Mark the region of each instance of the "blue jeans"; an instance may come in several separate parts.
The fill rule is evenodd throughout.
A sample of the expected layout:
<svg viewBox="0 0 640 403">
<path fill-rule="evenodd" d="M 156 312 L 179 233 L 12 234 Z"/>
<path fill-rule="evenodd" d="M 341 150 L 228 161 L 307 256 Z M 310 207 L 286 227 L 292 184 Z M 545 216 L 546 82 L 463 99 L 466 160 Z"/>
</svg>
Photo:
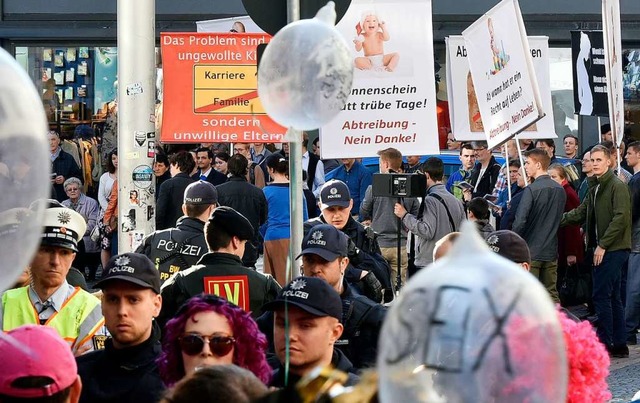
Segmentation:
<svg viewBox="0 0 640 403">
<path fill-rule="evenodd" d="M 626 295 L 625 319 L 627 338 L 636 338 L 636 330 L 640 324 L 640 253 L 635 253 L 631 252 L 629 256 L 628 263 L 628 271 Z"/>
<path fill-rule="evenodd" d="M 598 315 L 597 326 L 597 334 L 600 340 L 605 346 L 622 345 L 626 345 L 626 339 L 624 309 L 622 304 L 620 291 L 621 287 L 621 277 L 622 267 L 626 260 L 629 254 L 627 251 L 615 251 L 611 252 L 606 252 L 600 266 L 593 266 L 593 301 L 596 313 Z"/>
</svg>

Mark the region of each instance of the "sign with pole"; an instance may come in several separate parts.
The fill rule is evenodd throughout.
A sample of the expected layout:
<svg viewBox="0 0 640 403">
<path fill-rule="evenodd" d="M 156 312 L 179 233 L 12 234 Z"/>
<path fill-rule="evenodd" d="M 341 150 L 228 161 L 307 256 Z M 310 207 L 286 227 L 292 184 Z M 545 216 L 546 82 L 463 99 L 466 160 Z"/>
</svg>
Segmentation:
<svg viewBox="0 0 640 403">
<path fill-rule="evenodd" d="M 609 116 L 607 81 L 605 65 L 605 54 L 602 31 L 571 31 L 571 38 L 572 59 L 573 71 L 574 107 L 577 114 L 584 116 Z"/>
<path fill-rule="evenodd" d="M 465 40 L 471 74 L 485 133 L 490 149 L 498 146 L 544 117 L 542 104 L 526 32 L 517 0 L 503 0 L 475 22 L 462 33 Z"/>
<path fill-rule="evenodd" d="M 624 109 L 623 86 L 622 61 L 623 56 L 621 46 L 621 38 L 620 9 L 619 0 L 603 0 L 602 6 L 604 44 L 604 51 L 605 68 L 608 86 L 608 92 L 609 117 L 611 124 L 611 129 L 614 142 L 619 146 L 622 142 L 624 134 Z"/>
<path fill-rule="evenodd" d="M 462 36 L 449 36 L 446 40 L 447 91 L 449 99 L 449 112 L 452 124 L 452 131 L 456 139 L 463 141 L 485 140 L 484 125 L 480 114 L 477 97 L 471 76 L 464 39 Z M 554 122 L 550 82 L 548 37 L 540 36 L 527 37 L 536 77 L 538 82 L 544 110 L 549 111 L 542 119 L 528 127 L 521 134 L 522 138 L 535 139 L 557 138 L 554 126 Z"/>
</svg>

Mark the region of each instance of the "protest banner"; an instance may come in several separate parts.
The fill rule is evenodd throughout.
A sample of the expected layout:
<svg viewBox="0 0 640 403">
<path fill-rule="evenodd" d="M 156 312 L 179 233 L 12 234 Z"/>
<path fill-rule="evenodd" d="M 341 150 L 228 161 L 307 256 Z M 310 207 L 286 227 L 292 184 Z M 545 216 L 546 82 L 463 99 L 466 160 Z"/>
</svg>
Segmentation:
<svg viewBox="0 0 640 403">
<path fill-rule="evenodd" d="M 464 38 L 460 36 L 450 36 L 446 39 L 447 53 L 447 91 L 449 102 L 449 108 L 452 125 L 452 132 L 457 140 L 463 141 L 486 140 L 482 118 L 479 111 L 478 102 L 470 72 Z M 544 110 L 548 111 L 542 119 L 527 128 L 519 136 L 523 138 L 536 139 L 556 138 L 550 83 L 548 37 L 528 37 L 530 52 L 533 62 Z"/>
<path fill-rule="evenodd" d="M 435 89 L 431 0 L 404 0 L 377 2 L 373 6 L 370 1 L 354 0 L 341 21 L 336 27 L 350 44 L 355 66 L 353 86 L 345 107 L 331 122 L 323 126 L 320 131 L 320 142 L 323 158 L 339 158 L 375 156 L 380 149 L 394 147 L 405 155 L 419 155 L 439 153 Z"/>
<path fill-rule="evenodd" d="M 256 143 L 282 142 L 286 130 L 268 117 L 258 98 L 257 87 L 257 45 L 268 42 L 271 36 L 264 34 L 216 33 L 161 33 L 164 77 L 164 99 L 161 141 L 165 143 L 235 142 Z"/>
<path fill-rule="evenodd" d="M 250 16 L 239 16 L 237 17 L 233 17 L 209 20 L 198 21 L 196 22 L 197 32 L 216 33 L 227 32 L 244 33 L 242 32 L 251 33 L 264 33 L 264 31 L 252 20 Z"/>
<path fill-rule="evenodd" d="M 501 144 L 543 117 L 542 104 L 525 29 L 517 0 L 503 0 L 475 22 L 462 33 L 466 43 L 467 55 L 480 113 L 489 147 L 493 148 Z"/>
<path fill-rule="evenodd" d="M 571 38 L 572 59 L 573 71 L 574 109 L 577 115 L 609 117 L 608 109 L 607 81 L 605 67 L 605 55 L 602 31 L 571 31 Z"/>
<path fill-rule="evenodd" d="M 605 68 L 607 80 L 607 88 L 609 111 L 609 116 L 613 138 L 619 147 L 621 143 L 624 135 L 624 109 L 623 86 L 622 61 L 623 56 L 621 46 L 621 38 L 620 9 L 619 0 L 603 0 L 602 5 Z"/>
</svg>

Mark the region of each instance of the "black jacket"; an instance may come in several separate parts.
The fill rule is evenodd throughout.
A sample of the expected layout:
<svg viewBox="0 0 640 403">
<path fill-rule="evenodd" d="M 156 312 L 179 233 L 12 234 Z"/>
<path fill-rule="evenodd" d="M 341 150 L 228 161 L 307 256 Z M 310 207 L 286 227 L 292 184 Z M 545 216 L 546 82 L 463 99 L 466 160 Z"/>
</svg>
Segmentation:
<svg viewBox="0 0 640 403">
<path fill-rule="evenodd" d="M 204 234 L 204 222 L 187 216 L 183 216 L 178 221 L 176 227 L 153 232 L 145 238 L 143 242 L 135 252 L 145 254 L 154 263 L 157 270 L 159 270 L 161 282 L 165 281 L 172 275 L 181 270 L 185 270 L 194 265 L 198 262 L 201 256 L 208 252 L 208 248 L 206 242 Z"/>
<path fill-rule="evenodd" d="M 387 310 L 383 305 L 375 303 L 368 298 L 359 294 L 345 282 L 341 296 L 343 307 L 343 317 L 341 322 L 344 326 L 344 330 L 342 335 L 335 345 L 336 348 L 342 351 L 353 364 L 356 369 L 373 368 L 376 364 L 378 341 L 381 329 Z"/>
<path fill-rule="evenodd" d="M 274 299 L 281 288 L 271 276 L 266 276 L 243 266 L 239 257 L 231 254 L 214 252 L 203 255 L 198 264 L 184 271 L 179 272 L 163 284 L 162 291 L 163 306 L 158 321 L 162 327 L 170 319 L 171 319 L 182 304 L 192 297 L 203 293 L 214 294 L 227 299 L 252 314 L 253 319 L 261 315 L 261 306 Z"/>
<path fill-rule="evenodd" d="M 263 191 L 259 188 L 247 182 L 245 177 L 231 176 L 227 182 L 216 187 L 218 192 L 218 205 L 231 207 L 246 217 L 250 222 L 254 229 L 254 239 L 247 243 L 242 261 L 245 266 L 250 267 L 255 266 L 259 253 L 259 248 L 262 243 L 260 238 L 259 227 L 266 222 L 268 207 L 266 198 Z"/>
<path fill-rule="evenodd" d="M 61 175 L 66 180 L 72 177 L 76 177 L 81 181 L 83 181 L 81 170 L 72 156 L 61 149 L 58 156 L 52 163 L 52 174 Z M 54 184 L 53 187 L 55 190 L 55 199 L 61 202 L 69 198 L 65 192 L 63 184 Z"/>
<path fill-rule="evenodd" d="M 470 184 L 475 187 L 476 183 L 480 181 L 476 189 L 473 193 L 473 197 L 482 197 L 487 194 L 491 194 L 493 191 L 501 168 L 494 156 L 491 156 L 489 163 L 481 178 L 479 176 L 481 169 L 481 165 L 478 161 L 471 172 Z"/>
<path fill-rule="evenodd" d="M 160 187 L 157 201 L 156 222 L 156 229 L 159 230 L 170 228 L 175 226 L 178 219 L 183 215 L 182 210 L 183 199 L 185 190 L 188 185 L 195 181 L 186 173 L 181 173 L 164 182 Z"/>
<path fill-rule="evenodd" d="M 227 177 L 223 174 L 219 172 L 212 168 L 209 174 L 206 178 L 206 181 L 216 186 L 226 182 L 227 181 Z M 199 169 L 195 174 L 190 177 L 195 181 L 199 181 L 200 179 L 201 172 Z"/>
<path fill-rule="evenodd" d="M 341 231 L 345 233 L 353 242 L 357 249 L 351 248 L 349 252 L 350 265 L 347 271 L 346 277 L 349 283 L 354 284 L 358 283 L 363 270 L 372 272 L 385 290 L 385 301 L 389 301 L 393 299 L 393 289 L 391 279 L 391 268 L 381 254 L 380 248 L 375 234 L 371 228 L 366 228 L 360 223 L 350 217 Z M 306 221 L 303 227 L 304 234 L 306 235 L 310 229 L 317 225 L 326 224 L 324 218 L 321 214 L 319 217 Z"/>
<path fill-rule="evenodd" d="M 81 403 L 110 403 L 114 402 L 153 403 L 157 402 L 165 389 L 155 361 L 161 352 L 160 335 L 159 328 L 154 324 L 151 338 L 139 345 L 122 349 L 114 349 L 111 338 L 106 341 L 104 350 L 100 350 L 77 357 L 78 371 L 82 381 Z"/>
<path fill-rule="evenodd" d="M 156 188 L 155 197 L 156 202 L 159 194 L 159 190 L 162 184 L 163 183 L 169 179 L 171 179 L 171 175 L 169 170 L 167 170 L 163 175 L 159 176 L 155 176 L 156 180 L 156 185 L 155 190 Z"/>
</svg>

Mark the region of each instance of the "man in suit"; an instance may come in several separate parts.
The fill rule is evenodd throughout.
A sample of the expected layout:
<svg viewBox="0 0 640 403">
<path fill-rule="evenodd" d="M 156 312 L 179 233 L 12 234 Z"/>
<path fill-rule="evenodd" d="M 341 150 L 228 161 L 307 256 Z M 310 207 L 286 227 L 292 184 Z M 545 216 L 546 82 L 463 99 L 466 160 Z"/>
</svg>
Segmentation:
<svg viewBox="0 0 640 403">
<path fill-rule="evenodd" d="M 201 147 L 196 150 L 196 163 L 198 168 L 197 172 L 190 177 L 197 181 L 199 180 L 206 181 L 216 186 L 225 182 L 226 182 L 227 177 L 213 168 L 214 155 L 210 148 Z"/>
<path fill-rule="evenodd" d="M 171 178 L 162 183 L 158 191 L 156 219 L 156 230 L 160 230 L 175 227 L 178 219 L 183 216 L 182 207 L 184 192 L 188 185 L 194 182 L 189 173 L 193 170 L 195 163 L 190 153 L 185 151 L 181 151 L 169 157 Z"/>
</svg>

